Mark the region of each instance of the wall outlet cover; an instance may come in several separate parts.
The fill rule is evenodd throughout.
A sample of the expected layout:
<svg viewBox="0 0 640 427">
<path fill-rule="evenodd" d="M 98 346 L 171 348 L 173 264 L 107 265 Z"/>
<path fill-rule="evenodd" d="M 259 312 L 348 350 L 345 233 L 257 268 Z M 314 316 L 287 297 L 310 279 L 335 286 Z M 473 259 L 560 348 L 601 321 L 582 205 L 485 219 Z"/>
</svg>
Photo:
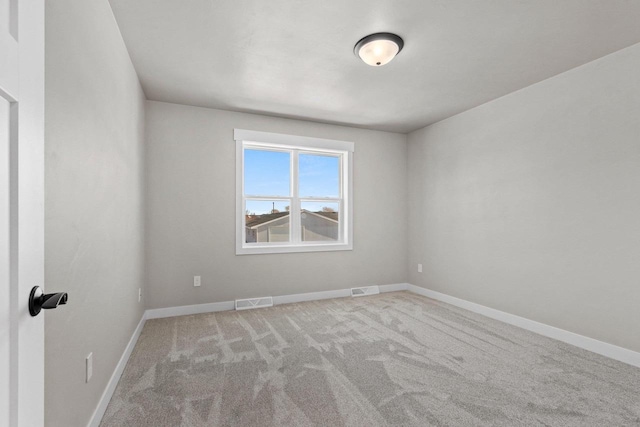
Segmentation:
<svg viewBox="0 0 640 427">
<path fill-rule="evenodd" d="M 87 384 L 90 380 L 92 376 L 93 370 L 93 364 L 92 353 L 88 353 L 90 354 L 86 357 L 86 382 Z"/>
</svg>

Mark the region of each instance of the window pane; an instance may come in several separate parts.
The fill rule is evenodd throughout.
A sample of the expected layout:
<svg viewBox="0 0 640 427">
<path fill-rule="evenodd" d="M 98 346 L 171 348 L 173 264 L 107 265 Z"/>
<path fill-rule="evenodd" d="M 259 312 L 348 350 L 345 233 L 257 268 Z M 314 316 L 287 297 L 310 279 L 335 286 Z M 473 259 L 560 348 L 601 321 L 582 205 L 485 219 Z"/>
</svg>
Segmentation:
<svg viewBox="0 0 640 427">
<path fill-rule="evenodd" d="M 290 196 L 290 153 L 262 150 L 244 149 L 244 187 L 245 195 L 264 196 Z"/>
<path fill-rule="evenodd" d="M 302 241 L 335 241 L 340 240 L 339 235 L 339 203 L 311 202 L 301 202 L 301 235 Z"/>
<path fill-rule="evenodd" d="M 340 198 L 340 193 L 339 185 L 340 183 L 340 176 L 339 169 L 340 161 L 339 157 L 309 154 L 299 154 L 299 196 L 308 198 L 315 197 L 329 197 Z"/>
<path fill-rule="evenodd" d="M 245 225 L 246 243 L 286 242 L 290 242 L 290 231 L 289 202 L 283 201 L 264 201 L 246 200 Z"/>
</svg>

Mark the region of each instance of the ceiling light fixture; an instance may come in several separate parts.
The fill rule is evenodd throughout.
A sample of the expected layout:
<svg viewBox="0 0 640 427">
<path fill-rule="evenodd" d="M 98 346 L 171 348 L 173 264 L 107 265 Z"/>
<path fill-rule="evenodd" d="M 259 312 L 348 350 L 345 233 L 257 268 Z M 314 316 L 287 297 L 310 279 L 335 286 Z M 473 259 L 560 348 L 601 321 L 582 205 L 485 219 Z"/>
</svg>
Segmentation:
<svg viewBox="0 0 640 427">
<path fill-rule="evenodd" d="M 354 53 L 362 59 L 367 64 L 371 66 L 381 66 L 386 64 L 392 60 L 402 49 L 404 45 L 403 39 L 397 35 L 390 33 L 386 33 L 382 32 L 369 35 L 357 42 L 354 48 Z"/>
</svg>

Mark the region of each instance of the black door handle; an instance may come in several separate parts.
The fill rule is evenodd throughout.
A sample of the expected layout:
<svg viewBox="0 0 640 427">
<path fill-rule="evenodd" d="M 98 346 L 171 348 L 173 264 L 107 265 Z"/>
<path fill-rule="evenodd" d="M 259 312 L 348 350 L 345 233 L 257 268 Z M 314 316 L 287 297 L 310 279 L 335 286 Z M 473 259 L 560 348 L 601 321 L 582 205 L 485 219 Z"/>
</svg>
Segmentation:
<svg viewBox="0 0 640 427">
<path fill-rule="evenodd" d="M 45 294 L 39 286 L 36 286 L 32 288 L 29 299 L 29 311 L 32 316 L 36 316 L 40 313 L 41 309 L 54 309 L 58 307 L 58 305 L 63 305 L 67 303 L 68 297 L 68 293 L 57 293 Z"/>
</svg>

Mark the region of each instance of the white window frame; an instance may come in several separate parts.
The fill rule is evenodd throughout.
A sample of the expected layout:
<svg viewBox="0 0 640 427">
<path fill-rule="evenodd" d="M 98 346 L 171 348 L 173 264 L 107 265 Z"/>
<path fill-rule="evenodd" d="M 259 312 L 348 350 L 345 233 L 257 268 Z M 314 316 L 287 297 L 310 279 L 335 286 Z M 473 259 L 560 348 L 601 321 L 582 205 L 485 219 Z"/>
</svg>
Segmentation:
<svg viewBox="0 0 640 427">
<path fill-rule="evenodd" d="M 350 142 L 238 129 L 234 129 L 234 139 L 236 143 L 236 255 L 353 250 L 353 161 L 354 143 Z M 280 151 L 284 150 L 292 152 L 291 160 L 290 195 L 285 197 L 273 196 L 253 197 L 255 196 L 244 197 L 244 148 Z M 245 228 L 246 199 L 253 200 L 290 201 L 290 242 L 246 243 Z M 301 198 L 298 194 L 298 157 L 300 153 L 337 156 L 341 158 L 340 167 L 341 167 L 340 194 L 338 198 Z M 323 242 L 301 242 L 301 230 L 300 205 L 307 201 L 324 201 L 332 203 L 339 202 L 339 235 L 342 240 Z"/>
</svg>

